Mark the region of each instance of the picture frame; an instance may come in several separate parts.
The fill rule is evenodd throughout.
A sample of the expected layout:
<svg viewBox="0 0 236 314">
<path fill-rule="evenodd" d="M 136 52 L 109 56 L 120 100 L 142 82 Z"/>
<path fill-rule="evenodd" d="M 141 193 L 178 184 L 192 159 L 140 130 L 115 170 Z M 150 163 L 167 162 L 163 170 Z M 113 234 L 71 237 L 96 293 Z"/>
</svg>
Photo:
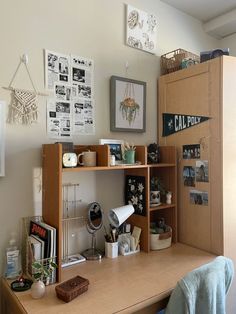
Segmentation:
<svg viewBox="0 0 236 314">
<path fill-rule="evenodd" d="M 99 144 L 104 145 L 109 145 L 110 147 L 110 154 L 115 156 L 115 159 L 116 163 L 121 162 L 122 162 L 122 146 L 124 143 L 124 141 L 123 140 L 107 139 L 100 139 L 99 142 Z"/>
<path fill-rule="evenodd" d="M 110 131 L 127 132 L 146 132 L 146 82 L 131 79 L 122 77 L 115 76 L 111 76 L 110 83 Z"/>
</svg>

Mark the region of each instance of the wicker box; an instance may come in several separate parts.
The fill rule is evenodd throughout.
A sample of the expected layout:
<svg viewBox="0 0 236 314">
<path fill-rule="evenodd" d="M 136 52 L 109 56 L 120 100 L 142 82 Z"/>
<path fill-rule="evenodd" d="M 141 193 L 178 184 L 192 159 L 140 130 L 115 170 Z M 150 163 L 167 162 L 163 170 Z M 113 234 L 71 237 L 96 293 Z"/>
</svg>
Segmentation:
<svg viewBox="0 0 236 314">
<path fill-rule="evenodd" d="M 190 59 L 194 61 L 194 63 L 199 63 L 200 61 L 200 57 L 197 55 L 180 48 L 165 54 L 161 56 L 161 73 L 162 75 L 170 73 L 181 69 L 182 67 L 181 65 L 183 60 L 186 59 Z"/>
<path fill-rule="evenodd" d="M 150 237 L 151 242 L 150 246 L 151 250 L 159 250 L 167 248 L 171 246 L 172 238 L 172 229 L 170 229 L 170 231 L 160 234 L 151 234 Z"/>
<path fill-rule="evenodd" d="M 55 288 L 57 296 L 57 297 L 65 302 L 69 302 L 81 294 L 87 291 L 88 289 L 89 281 L 83 277 L 77 276 L 64 282 L 56 286 Z"/>
</svg>

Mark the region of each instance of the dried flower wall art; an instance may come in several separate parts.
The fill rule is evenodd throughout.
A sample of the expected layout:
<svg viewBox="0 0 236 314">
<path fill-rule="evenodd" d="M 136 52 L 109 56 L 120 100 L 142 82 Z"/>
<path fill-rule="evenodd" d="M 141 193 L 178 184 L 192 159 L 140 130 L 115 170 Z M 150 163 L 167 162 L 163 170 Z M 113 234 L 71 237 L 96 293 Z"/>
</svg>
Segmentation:
<svg viewBox="0 0 236 314">
<path fill-rule="evenodd" d="M 145 132 L 146 124 L 146 83 L 140 81 L 114 76 L 112 76 L 110 83 L 110 113 L 111 131 L 116 131 Z"/>
</svg>

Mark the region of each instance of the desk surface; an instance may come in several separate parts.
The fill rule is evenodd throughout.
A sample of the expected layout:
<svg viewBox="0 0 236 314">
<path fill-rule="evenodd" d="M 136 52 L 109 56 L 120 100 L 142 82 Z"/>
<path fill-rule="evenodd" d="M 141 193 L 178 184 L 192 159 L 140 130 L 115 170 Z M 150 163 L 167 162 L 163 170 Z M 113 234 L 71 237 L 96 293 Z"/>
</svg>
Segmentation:
<svg viewBox="0 0 236 314">
<path fill-rule="evenodd" d="M 120 256 L 115 259 L 108 259 L 104 258 L 101 262 L 95 261 L 89 261 L 63 270 L 63 280 L 79 275 L 89 279 L 90 283 L 88 291 L 78 297 L 69 303 L 65 303 L 57 298 L 55 292 L 55 285 L 48 286 L 46 289 L 46 294 L 41 300 L 33 300 L 30 295 L 29 291 L 17 293 L 12 293 L 10 302 L 15 302 L 22 306 L 26 313 L 69 314 L 75 313 L 86 314 L 100 313 L 104 314 L 109 313 L 132 313 L 150 306 L 169 296 L 176 284 L 178 280 L 188 272 L 197 267 L 212 260 L 215 256 L 203 251 L 178 243 L 167 249 L 160 251 L 152 251 L 148 254 L 142 252 L 134 255 L 126 256 Z M 3 279 L 3 288 L 8 290 L 6 280 Z"/>
</svg>

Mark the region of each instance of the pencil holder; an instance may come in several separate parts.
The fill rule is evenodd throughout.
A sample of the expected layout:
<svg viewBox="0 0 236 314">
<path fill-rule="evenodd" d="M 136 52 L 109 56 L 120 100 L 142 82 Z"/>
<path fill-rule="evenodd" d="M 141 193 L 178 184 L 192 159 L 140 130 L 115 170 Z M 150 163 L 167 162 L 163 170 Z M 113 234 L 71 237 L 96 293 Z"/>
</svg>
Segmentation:
<svg viewBox="0 0 236 314">
<path fill-rule="evenodd" d="M 109 258 L 114 258 L 118 257 L 118 242 L 105 242 L 105 256 Z"/>
</svg>

